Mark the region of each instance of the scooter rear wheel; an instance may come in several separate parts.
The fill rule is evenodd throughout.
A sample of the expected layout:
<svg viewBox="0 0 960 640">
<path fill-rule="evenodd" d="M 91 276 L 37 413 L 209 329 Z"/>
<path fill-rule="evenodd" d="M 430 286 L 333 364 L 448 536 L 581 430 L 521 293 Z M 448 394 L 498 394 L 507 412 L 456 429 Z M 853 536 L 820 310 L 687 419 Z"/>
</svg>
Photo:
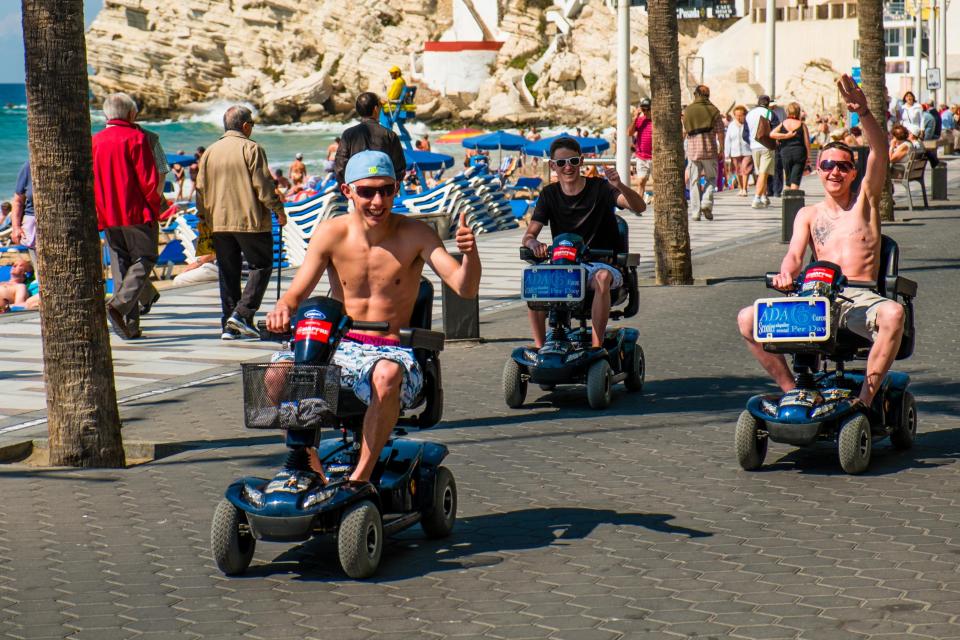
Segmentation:
<svg viewBox="0 0 960 640">
<path fill-rule="evenodd" d="M 506 361 L 503 372 L 503 389 L 505 402 L 509 408 L 518 408 L 522 406 L 525 400 L 528 384 L 527 380 L 524 380 L 522 376 L 525 372 L 523 367 L 511 358 Z"/>
<path fill-rule="evenodd" d="M 611 380 L 612 370 L 608 361 L 604 359 L 594 362 L 590 367 L 587 374 L 587 395 L 589 406 L 594 409 L 602 409 L 606 408 L 610 405 L 612 397 L 612 389 Z"/>
<path fill-rule="evenodd" d="M 917 431 L 918 421 L 916 402 L 912 393 L 905 391 L 902 401 L 902 409 L 899 423 L 890 435 L 891 441 L 894 447 L 899 450 L 906 450 L 912 448 Z"/>
<path fill-rule="evenodd" d="M 625 388 L 631 391 L 636 392 L 642 390 L 645 379 L 645 358 L 643 348 L 638 344 L 634 347 L 631 367 L 627 372 L 627 376 L 624 381 Z"/>
<path fill-rule="evenodd" d="M 337 537 L 338 555 L 341 566 L 348 577 L 355 579 L 364 579 L 373 575 L 377 570 L 382 553 L 383 537 L 382 518 L 376 506 L 370 500 L 364 500 L 355 504 L 346 510 L 341 519 Z"/>
<path fill-rule="evenodd" d="M 861 413 L 856 413 L 843 421 L 838 438 L 838 455 L 841 466 L 846 473 L 856 475 L 864 472 L 869 465 L 872 451 L 872 437 L 869 419 Z"/>
<path fill-rule="evenodd" d="M 437 470 L 434 488 L 434 502 L 429 512 L 423 514 L 421 526 L 428 537 L 433 538 L 444 538 L 450 535 L 455 525 L 458 505 L 457 488 L 453 474 L 446 467 L 440 466 Z"/>
<path fill-rule="evenodd" d="M 250 532 L 247 523 L 246 514 L 224 498 L 218 504 L 215 510 L 211 526 L 211 548 L 213 557 L 219 569 L 226 575 L 230 576 L 243 574 L 249 566 L 255 551 L 256 540 Z"/>
<path fill-rule="evenodd" d="M 749 412 L 745 410 L 739 415 L 735 433 L 735 442 L 737 458 L 742 469 L 750 471 L 762 467 L 768 448 L 768 437 L 759 433 L 760 421 Z"/>
</svg>

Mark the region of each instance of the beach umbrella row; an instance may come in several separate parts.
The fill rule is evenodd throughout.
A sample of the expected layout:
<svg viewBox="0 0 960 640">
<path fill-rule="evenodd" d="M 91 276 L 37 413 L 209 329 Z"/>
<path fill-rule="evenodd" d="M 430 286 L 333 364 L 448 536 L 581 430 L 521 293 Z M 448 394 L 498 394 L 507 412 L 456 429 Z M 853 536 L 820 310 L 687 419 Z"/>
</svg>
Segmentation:
<svg viewBox="0 0 960 640">
<path fill-rule="evenodd" d="M 602 138 L 585 137 L 577 136 L 567 133 L 561 134 L 526 144 L 523 148 L 524 153 L 532 156 L 545 157 L 549 156 L 549 150 L 552 143 L 559 138 L 572 138 L 578 142 L 583 153 L 599 153 L 609 148 L 611 144 L 606 140 Z"/>
</svg>

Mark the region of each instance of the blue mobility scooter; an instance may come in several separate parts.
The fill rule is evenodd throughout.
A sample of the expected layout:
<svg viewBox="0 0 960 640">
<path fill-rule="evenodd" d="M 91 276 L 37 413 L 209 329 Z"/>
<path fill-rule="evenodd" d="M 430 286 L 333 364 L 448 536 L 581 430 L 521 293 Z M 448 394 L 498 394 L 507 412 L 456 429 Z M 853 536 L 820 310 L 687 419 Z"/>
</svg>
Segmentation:
<svg viewBox="0 0 960 640">
<path fill-rule="evenodd" d="M 803 271 L 786 297 L 760 299 L 755 302 L 754 338 L 770 353 L 792 354 L 796 388 L 786 394 L 764 394 L 753 396 L 739 418 L 735 434 L 735 443 L 738 462 L 745 471 L 761 468 L 767 451 L 768 440 L 804 447 L 819 442 L 836 443 L 841 468 L 849 474 L 860 474 L 868 468 L 873 444 L 888 436 L 895 448 L 903 450 L 912 447 L 918 424 L 916 402 L 908 388 L 910 380 L 908 374 L 890 371 L 882 382 L 871 407 L 864 407 L 857 401 L 865 370 L 847 371 L 845 365 L 849 361 L 866 359 L 872 342 L 845 329 L 838 329 L 838 305 L 845 289 L 865 287 L 904 305 L 905 315 L 904 333 L 896 359 L 901 360 L 912 355 L 915 338 L 913 300 L 917 291 L 917 283 L 898 275 L 899 247 L 890 237 L 882 236 L 879 278 L 877 282 L 849 282 L 836 264 L 823 261 L 810 263 Z M 767 287 L 772 288 L 773 273 L 767 273 Z"/>
<path fill-rule="evenodd" d="M 288 456 L 274 478 L 242 477 L 231 484 L 215 510 L 211 531 L 211 546 L 217 566 L 227 575 L 243 574 L 251 562 L 257 540 L 276 542 L 304 541 L 318 534 L 335 533 L 340 564 L 347 576 L 360 580 L 376 573 L 385 537 L 419 523 L 428 537 L 448 537 L 456 523 L 457 489 L 453 474 L 441 464 L 448 452 L 445 445 L 405 438 L 402 425 L 384 447 L 369 483 L 348 480 L 358 460 L 365 407 L 351 391 L 340 390 L 340 368 L 329 363 L 340 341 L 349 330 L 385 331 L 387 323 L 353 322 L 337 299 L 313 296 L 300 305 L 292 333 L 269 334 L 261 322 L 261 339 L 293 342 L 294 362 L 243 365 L 245 423 L 248 428 L 284 430 Z M 427 428 L 441 420 L 443 401 L 439 355 L 444 345 L 444 334 L 430 330 L 434 287 L 423 279 L 411 322 L 412 328 L 400 330 L 401 345 L 412 348 L 424 374 L 423 388 L 414 408 L 402 417 L 399 424 Z M 315 447 L 327 481 L 311 469 L 307 447 Z M 321 439 L 321 430 L 341 430 L 341 436 Z"/>
<path fill-rule="evenodd" d="M 639 306 L 637 267 L 639 255 L 629 253 L 626 221 L 617 215 L 620 247 L 616 251 L 588 249 L 578 234 L 561 234 L 554 238 L 546 258 L 538 258 L 527 248 L 520 248 L 520 257 L 532 265 L 524 269 L 522 280 L 522 297 L 531 309 L 547 312 L 548 333 L 546 343 L 537 351 L 524 347 L 514 349 L 503 370 L 503 388 L 506 404 L 513 409 L 523 405 L 529 383 L 539 384 L 544 390 L 551 390 L 558 384 L 586 384 L 589 407 L 596 409 L 606 408 L 611 403 L 613 383 L 623 382 L 629 391 L 641 391 L 645 376 L 645 362 L 637 328 L 607 328 L 602 349 L 591 349 L 591 330 L 589 326 L 593 293 L 589 288 L 583 263 L 596 258 L 610 259 L 623 273 L 624 284 L 611 292 L 611 321 L 635 316 Z M 574 321 L 578 322 L 578 328 L 571 328 Z M 625 308 L 615 309 L 625 303 Z"/>
</svg>

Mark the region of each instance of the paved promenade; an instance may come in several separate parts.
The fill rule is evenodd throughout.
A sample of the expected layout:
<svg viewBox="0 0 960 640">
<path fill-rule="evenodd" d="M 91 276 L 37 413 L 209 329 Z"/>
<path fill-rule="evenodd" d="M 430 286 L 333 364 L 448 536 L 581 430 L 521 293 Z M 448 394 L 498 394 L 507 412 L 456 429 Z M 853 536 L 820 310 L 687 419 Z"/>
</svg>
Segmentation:
<svg viewBox="0 0 960 640">
<path fill-rule="evenodd" d="M 386 546 L 379 575 L 357 583 L 342 577 L 329 539 L 299 544 L 260 544 L 247 577 L 227 579 L 214 568 L 207 539 L 213 508 L 231 479 L 245 475 L 270 475 L 285 456 L 277 434 L 242 430 L 240 381 L 234 376 L 122 405 L 125 438 L 179 443 L 187 451 L 132 469 L 113 471 L 35 470 L 16 465 L 0 466 L 0 636 L 15 638 L 127 639 L 234 638 L 268 639 L 549 638 L 553 640 L 742 639 L 940 639 L 960 637 L 960 400 L 960 320 L 956 315 L 958 210 L 938 207 L 885 230 L 901 244 L 903 273 L 919 282 L 917 355 L 897 366 L 912 375 L 921 415 L 917 447 L 903 454 L 878 445 L 868 474 L 844 476 L 830 447 L 806 452 L 772 444 L 765 469 L 751 474 L 738 469 L 733 446 L 733 424 L 747 397 L 768 384 L 735 333 L 735 310 L 766 294 L 760 278 L 778 264 L 784 247 L 767 239 L 697 258 L 695 271 L 722 279 L 715 287 L 643 288 L 639 315 L 626 323 L 639 328 L 648 360 L 648 382 L 639 396 L 618 388 L 609 410 L 589 411 L 582 388 L 530 393 L 527 406 L 513 411 L 503 404 L 499 373 L 510 350 L 528 339 L 523 308 L 511 307 L 485 316 L 486 344 L 451 344 L 443 354 L 446 410 L 442 425 L 414 436 L 444 442 L 460 489 L 460 516 L 452 538 L 433 542 L 413 528 Z"/>
<path fill-rule="evenodd" d="M 164 290 L 160 301 L 142 323 L 145 339 L 125 342 L 111 334 L 117 390 L 121 396 L 134 395 L 148 389 L 164 389 L 167 381 L 185 376 L 200 379 L 221 373 L 217 369 L 262 355 L 272 347 L 254 342 L 223 343 L 219 339 L 220 301 L 216 282 L 185 288 Z M 0 378 L 4 384 L 4 393 L 0 395 L 0 437 L 7 430 L 45 415 L 45 394 L 42 371 L 42 349 L 38 313 L 0 316 Z M 694 252 L 702 252 L 778 229 L 780 225 L 779 199 L 766 210 L 751 210 L 749 198 L 739 198 L 734 191 L 718 193 L 715 221 L 690 222 L 691 242 Z M 517 255 L 522 230 L 479 236 L 484 269 L 481 287 L 481 308 L 483 313 L 518 299 L 522 263 Z M 651 210 L 640 218 L 626 212 L 630 228 L 631 250 L 641 254 L 641 271 L 644 277 L 653 277 L 653 214 Z M 822 191 L 818 183 L 808 179 L 809 197 L 817 197 Z M 269 310 L 275 297 L 275 288 L 272 284 L 264 301 L 264 311 Z M 436 314 L 440 314 L 439 280 L 426 268 L 437 287 Z M 323 282 L 317 289 L 325 290 Z"/>
</svg>

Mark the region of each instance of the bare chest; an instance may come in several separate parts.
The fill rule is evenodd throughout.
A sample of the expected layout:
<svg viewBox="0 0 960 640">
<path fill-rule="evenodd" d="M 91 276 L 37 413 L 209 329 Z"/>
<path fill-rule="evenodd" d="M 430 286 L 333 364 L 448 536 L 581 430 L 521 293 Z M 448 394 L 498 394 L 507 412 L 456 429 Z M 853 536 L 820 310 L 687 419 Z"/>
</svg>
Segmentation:
<svg viewBox="0 0 960 640">
<path fill-rule="evenodd" d="M 390 242 L 382 245 L 374 246 L 346 243 L 338 249 L 331 259 L 331 266 L 338 284 L 344 291 L 360 297 L 375 297 L 392 292 L 409 288 L 409 282 L 418 282 L 423 264 L 416 247 L 406 246 L 400 242 Z"/>
</svg>

